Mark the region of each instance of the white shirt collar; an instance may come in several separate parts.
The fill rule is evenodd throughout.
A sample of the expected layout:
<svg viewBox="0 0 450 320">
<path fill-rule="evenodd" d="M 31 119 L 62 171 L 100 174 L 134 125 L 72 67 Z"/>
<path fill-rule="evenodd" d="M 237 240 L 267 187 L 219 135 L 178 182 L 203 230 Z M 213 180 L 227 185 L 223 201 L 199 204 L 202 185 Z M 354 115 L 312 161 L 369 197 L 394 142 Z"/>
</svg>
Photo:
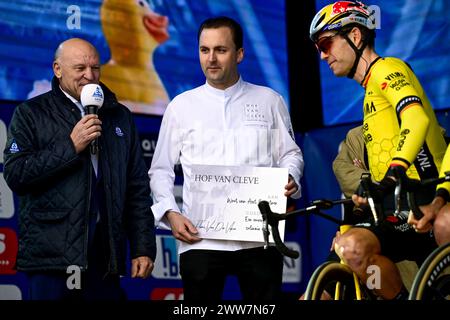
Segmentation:
<svg viewBox="0 0 450 320">
<path fill-rule="evenodd" d="M 237 82 L 231 86 L 223 90 L 224 89 L 218 89 L 212 86 L 206 81 L 205 83 L 205 87 L 207 91 L 215 95 L 223 97 L 229 97 L 233 95 L 240 89 L 243 84 L 243 81 L 240 75 L 239 78 Z"/>
<path fill-rule="evenodd" d="M 80 109 L 82 115 L 84 115 L 84 109 L 81 103 L 65 91 L 60 87 L 62 86 L 59 86 L 59 87 L 64 94 Z"/>
</svg>

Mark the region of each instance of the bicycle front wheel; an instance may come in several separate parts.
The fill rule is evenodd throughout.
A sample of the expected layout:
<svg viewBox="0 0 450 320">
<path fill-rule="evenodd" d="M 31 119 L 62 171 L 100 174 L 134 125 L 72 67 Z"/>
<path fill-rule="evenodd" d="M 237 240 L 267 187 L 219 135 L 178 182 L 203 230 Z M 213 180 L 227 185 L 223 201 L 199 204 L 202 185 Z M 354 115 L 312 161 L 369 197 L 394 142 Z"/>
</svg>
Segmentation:
<svg viewBox="0 0 450 320">
<path fill-rule="evenodd" d="M 439 247 L 432 252 L 421 266 L 413 282 L 409 297 L 409 300 L 450 300 L 450 243 Z"/>
<path fill-rule="evenodd" d="M 355 300 L 355 286 L 353 273 L 349 266 L 336 262 L 330 261 L 322 264 L 315 270 L 308 283 L 305 294 L 305 300 L 320 300 L 323 292 L 326 291 L 331 295 L 335 294 L 334 293 L 336 281 L 341 283 L 339 295 L 341 300 Z"/>
</svg>

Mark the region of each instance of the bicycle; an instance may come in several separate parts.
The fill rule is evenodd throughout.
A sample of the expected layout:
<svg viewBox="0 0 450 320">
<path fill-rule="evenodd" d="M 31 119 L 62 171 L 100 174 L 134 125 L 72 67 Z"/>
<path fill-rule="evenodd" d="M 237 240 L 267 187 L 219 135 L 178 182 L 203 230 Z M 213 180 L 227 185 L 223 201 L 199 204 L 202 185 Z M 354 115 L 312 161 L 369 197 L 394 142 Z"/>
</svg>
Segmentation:
<svg viewBox="0 0 450 320">
<path fill-rule="evenodd" d="M 415 277 L 410 291 L 409 300 L 450 300 L 450 242 L 438 247 L 428 256 L 420 267 Z M 445 176 L 441 178 L 425 180 L 421 182 L 409 179 L 406 182 L 412 190 L 429 185 L 436 185 L 446 181 L 450 181 L 450 172 L 445 172 Z M 424 216 L 416 203 L 414 191 L 408 191 L 407 196 L 409 205 L 417 221 Z M 405 181 L 401 181 L 400 184 L 400 186 Z"/>
<path fill-rule="evenodd" d="M 427 258 L 422 265 L 417 273 L 412 285 L 409 297 L 409 300 L 450 300 L 450 276 L 449 272 L 450 262 L 450 242 L 435 249 Z"/>
<path fill-rule="evenodd" d="M 325 288 L 330 287 L 330 283 L 336 283 L 334 300 L 345 299 L 373 299 L 374 297 L 360 281 L 356 274 L 344 263 L 328 261 L 320 265 L 314 272 L 309 280 L 305 294 L 305 300 L 319 300 Z M 443 272 L 450 264 L 450 244 L 438 248 L 425 260 L 416 276 L 411 290 L 409 299 L 420 299 L 434 297 L 445 297 L 450 294 L 450 276 Z M 281 253 L 293 258 L 298 258 L 298 253 L 286 247 L 280 238 L 277 227 L 278 221 L 283 220 L 292 215 L 310 211 L 338 223 L 343 234 L 351 225 L 342 225 L 341 221 L 329 217 L 319 211 L 323 209 L 327 209 L 336 204 L 348 203 L 352 200 L 340 200 L 336 201 L 318 200 L 310 207 L 283 214 L 277 214 L 272 212 L 267 202 L 262 201 L 259 208 L 263 216 L 263 231 L 266 248 L 268 244 L 269 224 L 272 230 L 275 244 Z M 450 173 L 446 173 L 446 177 L 429 179 L 422 182 L 410 179 L 407 180 L 407 195 L 408 203 L 416 218 L 420 219 L 422 214 L 417 206 L 415 194 L 420 188 L 450 180 Z M 371 185 L 370 175 L 361 178 L 375 223 L 379 223 L 380 219 L 376 211 L 382 212 L 381 208 L 375 203 L 369 192 Z M 402 188 L 405 183 L 404 178 L 398 177 L 394 195 L 396 212 L 400 212 L 400 197 Z"/>
<path fill-rule="evenodd" d="M 357 275 L 341 259 L 341 262 L 328 261 L 322 264 L 315 270 L 308 283 L 305 295 L 305 300 L 319 300 L 325 290 L 331 284 L 335 286 L 334 300 L 349 299 L 355 299 L 359 300 L 373 298 L 370 293 L 360 281 Z M 299 253 L 286 247 L 279 235 L 278 226 L 279 221 L 283 220 L 292 215 L 309 213 L 310 214 L 315 214 L 336 223 L 340 226 L 340 232 L 343 233 L 351 227 L 343 221 L 322 213 L 321 210 L 325 210 L 339 204 L 352 204 L 352 199 L 326 200 L 314 200 L 309 207 L 281 214 L 272 212 L 267 201 L 261 201 L 258 205 L 263 218 L 263 231 L 265 246 L 266 249 L 269 244 L 269 225 L 271 228 L 275 245 L 282 254 L 295 259 L 299 257 Z M 375 205 L 369 191 L 370 178 L 370 174 L 364 174 L 361 178 L 362 184 L 370 200 L 371 211 L 374 216 L 375 224 L 379 221 L 376 211 Z"/>
</svg>

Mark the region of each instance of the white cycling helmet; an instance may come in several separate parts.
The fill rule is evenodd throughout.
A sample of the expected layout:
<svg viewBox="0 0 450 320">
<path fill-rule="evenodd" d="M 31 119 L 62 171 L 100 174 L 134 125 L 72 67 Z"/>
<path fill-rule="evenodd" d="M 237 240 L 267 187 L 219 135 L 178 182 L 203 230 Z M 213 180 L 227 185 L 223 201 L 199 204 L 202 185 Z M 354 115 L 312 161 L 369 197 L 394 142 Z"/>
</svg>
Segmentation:
<svg viewBox="0 0 450 320">
<path fill-rule="evenodd" d="M 320 33 L 329 30 L 339 30 L 345 26 L 352 24 L 358 24 L 370 30 L 375 29 L 375 16 L 370 11 L 368 6 L 358 1 L 340 1 L 330 4 L 322 8 L 314 17 L 310 26 L 310 36 L 311 40 L 315 41 Z"/>
</svg>

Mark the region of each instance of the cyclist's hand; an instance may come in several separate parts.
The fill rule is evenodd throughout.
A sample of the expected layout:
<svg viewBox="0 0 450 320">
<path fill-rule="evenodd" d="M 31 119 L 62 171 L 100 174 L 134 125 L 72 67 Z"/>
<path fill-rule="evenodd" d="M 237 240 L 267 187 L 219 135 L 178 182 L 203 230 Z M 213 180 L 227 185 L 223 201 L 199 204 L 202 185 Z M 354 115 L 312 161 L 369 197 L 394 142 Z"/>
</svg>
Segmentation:
<svg viewBox="0 0 450 320">
<path fill-rule="evenodd" d="M 363 207 L 367 205 L 368 203 L 367 198 L 364 196 L 360 196 L 356 193 L 352 195 L 352 200 L 356 207 Z"/>
<path fill-rule="evenodd" d="M 390 167 L 385 176 L 380 182 L 376 183 L 369 183 L 362 181 L 355 192 L 355 195 L 351 197 L 355 205 L 363 205 L 368 203 L 364 198 L 368 198 L 368 193 L 377 202 L 381 202 L 386 195 L 393 194 L 396 186 L 396 179 L 404 179 L 406 176 L 406 169 L 401 166 L 396 166 L 394 167 Z"/>
<path fill-rule="evenodd" d="M 436 196 L 430 204 L 423 206 L 419 206 L 419 208 L 422 212 L 424 216 L 419 220 L 415 218 L 412 211 L 410 211 L 408 219 L 408 223 L 413 226 L 416 232 L 423 233 L 427 232 L 431 230 L 433 226 L 432 224 L 437 215 L 439 211 L 446 203 L 446 202 L 442 197 Z"/>
<path fill-rule="evenodd" d="M 367 194 L 363 185 L 362 180 L 361 180 L 360 184 L 359 184 L 357 189 L 352 196 L 352 200 L 356 207 L 363 207 L 368 204 L 367 197 L 366 199 Z"/>
<path fill-rule="evenodd" d="M 169 211 L 165 214 L 170 223 L 172 232 L 175 238 L 179 240 L 187 243 L 192 244 L 201 240 L 197 235 L 198 231 L 189 219 L 177 212 L 173 211 Z"/>
<path fill-rule="evenodd" d="M 386 195 L 393 194 L 394 191 L 396 186 L 396 181 L 394 177 L 390 176 L 385 176 L 379 183 L 374 185 L 374 191 L 372 196 L 378 201 L 382 201 L 382 200 Z"/>
<path fill-rule="evenodd" d="M 296 183 L 290 174 L 289 177 L 288 183 L 285 187 L 286 190 L 284 194 L 287 198 L 288 197 L 297 192 L 298 188 L 297 184 Z"/>
<path fill-rule="evenodd" d="M 412 211 L 410 210 L 408 217 L 408 223 L 413 227 L 416 232 L 420 233 L 424 233 L 429 232 L 432 228 L 433 227 L 431 222 L 429 218 L 425 215 L 419 220 L 415 219 L 415 218 Z M 423 213 L 425 211 L 424 210 L 422 206 L 421 209 Z M 420 227 L 419 225 L 420 222 Z"/>
</svg>

